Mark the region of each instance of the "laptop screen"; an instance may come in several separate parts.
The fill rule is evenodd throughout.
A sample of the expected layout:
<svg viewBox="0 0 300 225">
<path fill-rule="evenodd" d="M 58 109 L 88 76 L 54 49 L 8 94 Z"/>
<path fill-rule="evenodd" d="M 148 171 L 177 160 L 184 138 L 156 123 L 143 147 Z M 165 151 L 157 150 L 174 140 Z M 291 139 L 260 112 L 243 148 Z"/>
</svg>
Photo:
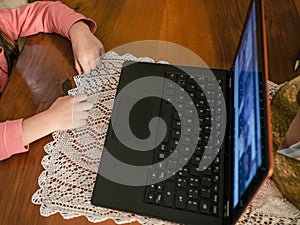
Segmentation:
<svg viewBox="0 0 300 225">
<path fill-rule="evenodd" d="M 259 64 L 258 47 L 256 29 L 256 12 L 255 1 L 253 1 L 244 30 L 243 36 L 240 42 L 240 47 L 234 63 L 234 104 L 234 129 L 233 168 L 233 207 L 236 207 L 243 194 L 250 184 L 262 164 L 261 130 L 260 110 L 259 87 Z"/>
</svg>

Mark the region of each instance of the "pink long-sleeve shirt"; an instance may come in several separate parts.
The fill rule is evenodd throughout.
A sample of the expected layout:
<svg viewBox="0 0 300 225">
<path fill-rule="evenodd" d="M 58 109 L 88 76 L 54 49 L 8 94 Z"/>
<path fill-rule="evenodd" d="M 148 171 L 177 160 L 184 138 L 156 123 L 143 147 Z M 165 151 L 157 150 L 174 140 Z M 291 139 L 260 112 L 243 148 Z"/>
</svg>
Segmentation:
<svg viewBox="0 0 300 225">
<path fill-rule="evenodd" d="M 80 20 L 84 21 L 90 28 L 91 32 L 96 31 L 96 23 L 92 20 L 85 17 L 81 14 L 77 13 L 72 9 L 58 1 L 59 2 L 37 2 L 26 4 L 16 8 L 6 8 L 0 9 L 0 29 L 8 35 L 11 39 L 16 40 L 20 37 L 36 34 L 40 32 L 47 33 L 56 33 L 68 38 L 69 38 L 68 32 L 71 26 Z M 15 154 L 28 151 L 28 146 L 23 146 L 22 123 L 23 119 L 0 122 L 0 160 L 8 158 L 12 155 Z M 4 50 L 0 45 L 0 68 L 6 71 L 8 70 L 7 62 L 4 55 Z M 0 93 L 4 90 L 8 80 L 7 74 L 0 70 Z"/>
</svg>

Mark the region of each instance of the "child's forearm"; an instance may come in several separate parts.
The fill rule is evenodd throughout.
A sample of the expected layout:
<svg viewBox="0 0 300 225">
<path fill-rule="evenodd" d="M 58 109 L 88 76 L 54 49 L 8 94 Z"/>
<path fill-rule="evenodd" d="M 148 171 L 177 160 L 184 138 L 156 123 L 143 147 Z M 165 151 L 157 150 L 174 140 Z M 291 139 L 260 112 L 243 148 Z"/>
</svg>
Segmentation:
<svg viewBox="0 0 300 225">
<path fill-rule="evenodd" d="M 24 146 L 28 145 L 33 142 L 55 131 L 56 130 L 54 121 L 52 120 L 55 118 L 50 118 L 46 111 L 42 112 L 24 120 L 23 121 L 22 125 L 23 141 Z"/>
<path fill-rule="evenodd" d="M 93 107 L 93 103 L 87 102 L 87 95 L 78 95 L 74 97 L 72 96 L 66 96 L 58 98 L 51 106 L 50 108 L 45 111 L 35 115 L 29 118 L 24 120 L 22 124 L 23 140 L 24 145 L 27 145 L 55 131 L 61 130 L 65 130 L 80 127 L 86 125 L 86 120 L 89 114 L 89 110 Z"/>
</svg>

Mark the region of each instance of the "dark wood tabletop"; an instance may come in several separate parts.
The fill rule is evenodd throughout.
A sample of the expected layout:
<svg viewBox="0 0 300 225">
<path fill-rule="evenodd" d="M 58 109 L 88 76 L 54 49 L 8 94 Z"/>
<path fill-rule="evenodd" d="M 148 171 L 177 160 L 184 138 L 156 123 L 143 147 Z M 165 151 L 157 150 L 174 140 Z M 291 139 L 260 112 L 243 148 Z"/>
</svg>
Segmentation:
<svg viewBox="0 0 300 225">
<path fill-rule="evenodd" d="M 234 57 L 250 0 L 163 0 L 100 0 L 63 0 L 64 3 L 96 21 L 98 26 L 96 35 L 103 43 L 107 51 L 115 48 L 120 45 L 139 40 L 161 40 L 175 43 L 191 50 L 199 56 L 211 67 L 229 69 Z M 0 121 L 9 120 L 28 117 L 48 108 L 58 96 L 63 95 L 61 85 L 67 78 L 71 80 L 76 73 L 74 66 L 70 42 L 66 39 L 54 34 L 39 34 L 28 38 L 13 70 L 7 87 L 0 100 Z M 52 140 L 50 135 L 31 144 L 29 152 L 17 155 L 0 162 L 0 225 L 39 225 L 56 224 L 63 225 L 70 224 L 74 225 L 91 224 L 86 218 L 82 217 L 69 220 L 65 220 L 58 214 L 47 217 L 40 216 L 40 206 L 31 203 L 31 197 L 38 188 L 38 178 L 43 169 L 41 161 L 45 154 L 43 146 Z M 300 47 L 300 0 L 265 0 L 265 11 L 270 80 L 276 83 L 282 83 L 300 74 L 300 68 L 297 73 L 293 71 L 295 58 Z M 111 219 L 101 224 L 115 224 Z"/>
</svg>

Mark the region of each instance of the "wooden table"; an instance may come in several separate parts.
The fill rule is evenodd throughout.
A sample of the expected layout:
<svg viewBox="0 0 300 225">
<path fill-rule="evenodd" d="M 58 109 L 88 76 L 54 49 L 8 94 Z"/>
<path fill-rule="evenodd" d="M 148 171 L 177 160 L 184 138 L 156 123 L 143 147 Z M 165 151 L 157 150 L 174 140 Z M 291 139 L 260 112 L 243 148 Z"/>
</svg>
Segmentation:
<svg viewBox="0 0 300 225">
<path fill-rule="evenodd" d="M 210 67 L 214 67 L 227 69 L 231 66 L 250 0 L 212 0 L 208 1 L 202 0 L 112 0 L 88 0 L 65 0 L 64 2 L 71 7 L 96 21 L 98 25 L 97 36 L 103 43 L 107 51 L 120 45 L 139 40 L 160 40 L 172 42 L 183 46 L 198 54 Z M 12 73 L 7 87 L 0 101 L 0 121 L 19 118 L 25 118 L 48 108 L 57 97 L 62 95 L 61 85 L 67 78 L 71 79 L 76 73 L 74 67 L 71 48 L 69 41 L 59 36 L 53 34 L 49 35 L 41 34 L 28 38 Z M 60 215 L 55 215 L 45 218 L 40 215 L 39 206 L 31 204 L 31 196 L 38 188 L 37 179 L 42 171 L 41 160 L 45 153 L 42 146 L 51 141 L 50 135 L 32 144 L 29 153 L 14 156 L 7 160 L 0 162 L 0 224 L 7 225 L 38 225 L 57 224 L 61 225 L 70 224 L 91 224 L 83 217 L 65 221 Z M 293 72 L 294 62 L 297 52 L 300 48 L 300 0 L 266 0 L 265 8 L 269 61 L 270 80 L 280 83 L 299 75 L 300 71 Z M 115 224 L 110 220 L 102 224 Z"/>
</svg>

